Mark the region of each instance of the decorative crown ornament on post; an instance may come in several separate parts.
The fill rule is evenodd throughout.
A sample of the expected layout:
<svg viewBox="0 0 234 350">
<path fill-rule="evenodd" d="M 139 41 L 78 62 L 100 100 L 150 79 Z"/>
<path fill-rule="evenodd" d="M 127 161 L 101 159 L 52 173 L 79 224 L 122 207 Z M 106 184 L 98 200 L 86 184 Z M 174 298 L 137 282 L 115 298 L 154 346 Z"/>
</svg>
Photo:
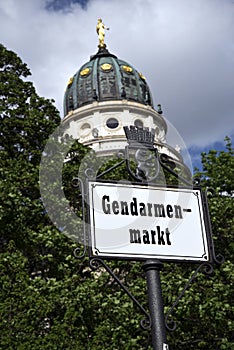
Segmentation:
<svg viewBox="0 0 234 350">
<path fill-rule="evenodd" d="M 127 167 L 130 174 L 138 181 L 146 180 L 150 182 L 158 176 L 160 169 L 157 153 L 157 149 L 154 148 L 155 130 L 153 129 L 149 130 L 149 128 L 140 128 L 132 125 L 130 126 L 125 126 L 124 130 L 129 146 L 126 146 L 126 150 L 127 156 L 126 155 L 127 163 Z M 137 165 L 134 172 L 133 172 L 130 161 L 131 155 L 134 151 L 134 155 Z"/>
<path fill-rule="evenodd" d="M 149 128 L 141 128 L 131 125 L 130 127 L 126 126 L 124 126 L 124 130 L 127 140 L 129 144 L 136 143 L 140 143 L 147 147 L 153 148 L 154 141 L 155 135 L 155 130 L 153 129 L 149 130 Z"/>
</svg>

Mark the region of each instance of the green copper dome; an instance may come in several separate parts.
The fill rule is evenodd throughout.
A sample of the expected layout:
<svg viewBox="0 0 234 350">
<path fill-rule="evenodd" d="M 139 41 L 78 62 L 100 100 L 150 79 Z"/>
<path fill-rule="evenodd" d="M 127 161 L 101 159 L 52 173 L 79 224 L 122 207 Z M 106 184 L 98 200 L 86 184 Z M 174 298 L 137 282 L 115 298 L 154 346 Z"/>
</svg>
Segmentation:
<svg viewBox="0 0 234 350">
<path fill-rule="evenodd" d="M 103 102 L 101 101 L 124 100 L 134 101 L 143 104 L 153 106 L 152 97 L 148 86 L 144 77 L 132 66 L 126 62 L 117 58 L 116 56 L 112 54 L 105 48 L 99 48 L 98 53 L 90 58 L 90 61 L 84 64 L 76 74 L 70 80 L 66 89 L 64 99 L 64 115 L 66 116 L 69 112 L 87 104 L 93 103 L 94 101 Z"/>
</svg>

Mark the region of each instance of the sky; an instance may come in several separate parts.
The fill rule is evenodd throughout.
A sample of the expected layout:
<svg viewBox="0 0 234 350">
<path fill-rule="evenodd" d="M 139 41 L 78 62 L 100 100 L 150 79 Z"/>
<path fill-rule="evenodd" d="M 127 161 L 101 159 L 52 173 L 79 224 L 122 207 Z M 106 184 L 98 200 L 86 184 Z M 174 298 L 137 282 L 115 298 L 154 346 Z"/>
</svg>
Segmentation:
<svg viewBox="0 0 234 350">
<path fill-rule="evenodd" d="M 101 18 L 110 29 L 106 34 L 106 43 L 109 51 L 132 65 L 145 76 L 152 93 L 155 109 L 160 102 L 165 117 L 177 132 L 189 150 L 196 164 L 199 153 L 215 147 L 222 150 L 224 137 L 234 135 L 234 0 L 35 0 L 0 0 L 0 42 L 9 49 L 17 53 L 28 66 L 33 74 L 30 78 L 40 96 L 53 99 L 63 118 L 63 96 L 68 81 L 91 56 L 97 52 L 98 38 L 96 32 L 97 19 Z"/>
</svg>

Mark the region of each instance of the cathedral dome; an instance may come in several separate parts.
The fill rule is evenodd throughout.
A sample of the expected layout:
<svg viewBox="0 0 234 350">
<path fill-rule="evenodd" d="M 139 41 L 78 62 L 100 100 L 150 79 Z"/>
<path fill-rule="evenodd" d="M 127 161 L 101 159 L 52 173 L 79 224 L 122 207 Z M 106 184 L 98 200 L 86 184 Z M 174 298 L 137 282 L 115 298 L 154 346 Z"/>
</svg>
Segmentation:
<svg viewBox="0 0 234 350">
<path fill-rule="evenodd" d="M 90 61 L 84 64 L 73 77 L 70 79 L 65 92 L 64 101 L 64 115 L 66 116 L 69 112 L 87 104 L 90 104 L 96 101 L 99 102 L 117 100 L 127 100 L 136 102 L 153 107 L 152 97 L 148 86 L 144 76 L 140 73 L 130 64 L 118 58 L 107 50 L 106 47 L 100 47 L 98 52 L 93 56 L 91 56 Z"/>
</svg>

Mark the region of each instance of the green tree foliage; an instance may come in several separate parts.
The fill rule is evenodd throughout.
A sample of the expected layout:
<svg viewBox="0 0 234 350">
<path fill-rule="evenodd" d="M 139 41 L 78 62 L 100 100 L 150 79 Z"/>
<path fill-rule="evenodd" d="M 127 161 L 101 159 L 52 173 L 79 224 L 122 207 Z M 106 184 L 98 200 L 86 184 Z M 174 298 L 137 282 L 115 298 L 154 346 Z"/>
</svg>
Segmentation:
<svg viewBox="0 0 234 350">
<path fill-rule="evenodd" d="M 220 253 L 224 255 L 225 263 L 221 265 L 214 263 L 214 272 L 210 275 L 199 273 L 194 281 L 176 307 L 172 315 L 177 324 L 177 329 L 173 332 L 168 334 L 168 341 L 171 349 L 232 349 L 233 343 L 232 328 L 233 330 L 232 315 L 233 272 L 233 245 L 232 240 L 234 208 L 233 205 L 233 164 L 234 160 L 233 155 L 233 150 L 230 139 L 226 137 L 226 150 L 220 152 L 212 150 L 210 152 L 202 154 L 202 160 L 203 170 L 194 175 L 195 177 L 200 178 L 203 189 L 207 191 L 211 221 L 212 225 L 215 250 L 218 259 Z M 177 297 L 182 291 L 188 278 L 192 275 L 197 266 L 183 265 L 166 265 L 163 274 L 162 283 L 164 296 L 165 308 L 167 311 Z"/>
<path fill-rule="evenodd" d="M 220 152 L 212 150 L 207 153 L 202 153 L 202 160 L 203 170 L 194 176 L 200 178 L 202 187 L 207 191 L 214 243 L 217 259 L 221 253 L 225 259 L 224 265 L 215 264 L 213 274 L 207 275 L 199 274 L 196 280 L 187 292 L 175 311 L 175 317 L 178 322 L 178 328 L 171 336 L 171 343 L 176 345 L 171 349 L 232 349 L 234 340 L 232 331 L 233 327 L 232 317 L 233 311 L 232 299 L 233 291 L 233 242 L 232 237 L 234 225 L 233 217 L 234 217 L 233 195 L 234 187 L 234 161 L 232 144 L 230 139 L 226 137 L 226 150 Z M 180 269 L 177 276 L 172 275 L 179 292 L 184 284 L 182 269 Z M 170 285 L 168 295 L 174 295 Z"/>
<path fill-rule="evenodd" d="M 58 231 L 45 212 L 39 189 L 39 166 L 43 150 L 49 136 L 60 122 L 58 113 L 51 102 L 38 96 L 32 84 L 26 79 L 31 73 L 16 54 L 0 46 L 0 112 L 1 117 L 0 132 L 0 185 L 1 193 L 0 216 L 0 335 L 0 348 L 4 350 L 50 350 L 78 349 L 83 350 L 128 350 L 151 349 L 149 332 L 140 330 L 139 323 L 144 316 L 102 267 L 94 271 L 89 268 L 88 259 L 78 260 L 73 256 L 73 251 L 77 244 Z M 209 201 L 216 252 L 224 254 L 226 260 L 222 266 L 215 265 L 213 275 L 209 276 L 200 273 L 172 314 L 179 327 L 174 333 L 168 333 L 168 341 L 171 349 L 232 349 L 231 326 L 232 257 L 233 247 L 230 234 L 233 226 L 233 153 L 230 140 L 227 138 L 227 149 L 221 152 L 212 151 L 202 156 L 204 170 L 198 174 L 204 187 L 213 188 Z M 73 154 L 72 160 L 64 164 L 63 179 L 63 186 L 72 208 L 80 216 L 79 191 L 71 187 L 71 180 L 92 164 L 99 170 L 99 165 L 91 153 L 86 158 L 87 150 L 76 141 L 70 150 Z M 162 286 L 166 312 L 183 289 L 186 282 L 196 267 L 189 264 L 165 264 L 161 274 Z M 147 310 L 147 298 L 145 276 L 140 263 L 132 262 L 107 262 L 113 270 L 143 306 Z M 64 148 L 52 140 L 52 151 L 57 158 Z M 56 180 L 49 195 L 52 202 L 56 202 L 56 191 L 60 185 Z M 109 177 L 114 180 L 119 176 L 116 169 Z M 124 175 L 124 169 L 120 167 L 120 173 Z M 103 170 L 107 167 L 100 163 Z"/>
</svg>

